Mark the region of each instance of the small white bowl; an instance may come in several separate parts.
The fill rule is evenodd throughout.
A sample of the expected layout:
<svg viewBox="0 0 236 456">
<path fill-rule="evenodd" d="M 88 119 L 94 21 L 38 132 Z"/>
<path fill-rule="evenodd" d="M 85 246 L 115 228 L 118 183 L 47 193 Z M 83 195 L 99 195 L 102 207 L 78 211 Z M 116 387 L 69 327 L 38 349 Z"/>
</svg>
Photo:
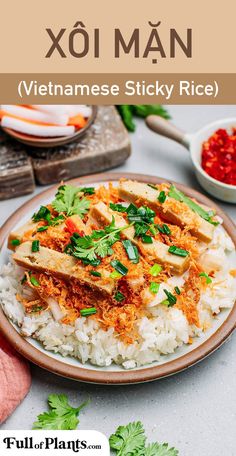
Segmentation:
<svg viewBox="0 0 236 456">
<path fill-rule="evenodd" d="M 149 128 L 159 134 L 174 140 L 185 146 L 190 152 L 191 157 L 197 179 L 200 184 L 207 192 L 220 200 L 230 203 L 236 203 L 236 185 L 231 185 L 223 183 L 209 176 L 203 169 L 201 165 L 202 144 L 217 130 L 221 128 L 225 129 L 230 133 L 232 132 L 232 128 L 236 128 L 236 118 L 231 118 L 219 120 L 209 124 L 200 130 L 193 134 L 187 134 L 183 132 L 166 120 L 158 116 L 151 115 L 146 118 L 146 123 Z"/>
</svg>

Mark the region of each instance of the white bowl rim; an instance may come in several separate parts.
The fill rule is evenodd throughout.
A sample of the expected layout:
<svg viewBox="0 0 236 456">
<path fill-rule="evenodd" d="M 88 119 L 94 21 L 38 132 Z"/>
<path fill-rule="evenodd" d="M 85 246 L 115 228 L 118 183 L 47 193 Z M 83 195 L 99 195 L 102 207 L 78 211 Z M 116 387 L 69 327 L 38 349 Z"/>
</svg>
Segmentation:
<svg viewBox="0 0 236 456">
<path fill-rule="evenodd" d="M 202 128 L 196 132 L 192 134 L 186 134 L 185 138 L 189 141 L 190 149 L 190 153 L 193 163 L 195 167 L 203 176 L 204 177 L 214 184 L 225 190 L 234 190 L 236 193 L 236 185 L 227 184 L 213 178 L 209 175 L 206 172 L 201 166 L 199 162 L 196 159 L 195 154 L 196 156 L 196 151 L 193 147 L 193 140 L 199 136 L 203 133 L 207 132 L 210 128 L 221 126 L 222 128 L 226 127 L 227 124 L 235 123 L 235 129 L 236 127 L 236 116 L 231 118 L 220 119 L 218 120 L 210 123 L 206 125 Z"/>
</svg>

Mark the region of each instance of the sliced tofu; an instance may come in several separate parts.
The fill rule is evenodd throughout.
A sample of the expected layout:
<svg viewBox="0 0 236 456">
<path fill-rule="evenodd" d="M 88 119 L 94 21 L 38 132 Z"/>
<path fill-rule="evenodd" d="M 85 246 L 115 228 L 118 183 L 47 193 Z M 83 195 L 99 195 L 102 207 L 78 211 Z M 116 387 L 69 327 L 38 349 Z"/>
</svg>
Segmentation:
<svg viewBox="0 0 236 456">
<path fill-rule="evenodd" d="M 24 235 L 26 233 L 30 231 L 35 229 L 37 225 L 32 221 L 30 221 L 20 227 L 14 230 L 9 234 L 8 241 L 8 249 L 15 251 L 16 246 L 12 245 L 12 241 L 16 239 L 21 242 Z"/>
<path fill-rule="evenodd" d="M 193 225 L 189 231 L 200 240 L 208 243 L 212 240 L 215 227 L 197 214 L 190 210 L 184 210 L 180 213 L 176 211 L 176 201 L 172 198 L 168 198 L 168 204 L 159 205 L 158 199 L 159 191 L 147 185 L 147 184 L 129 180 L 121 181 L 119 187 L 119 196 L 126 201 L 133 202 L 139 206 L 145 204 L 160 214 L 168 221 L 182 227 Z"/>
<path fill-rule="evenodd" d="M 109 277 L 97 278 L 97 276 L 95 281 L 84 266 L 79 264 L 76 259 L 69 255 L 52 250 L 41 246 L 39 252 L 32 252 L 32 242 L 28 241 L 23 243 L 18 247 L 13 255 L 13 260 L 20 266 L 29 270 L 41 272 L 48 272 L 56 276 L 62 277 L 63 279 L 70 280 L 71 278 L 75 278 L 80 282 L 100 291 L 105 292 L 111 295 L 115 287 L 115 281 Z M 98 272 L 103 273 L 101 269 L 97 268 Z"/>
<path fill-rule="evenodd" d="M 8 238 L 8 247 L 9 249 L 14 251 L 16 248 L 16 246 L 12 245 L 12 240 L 18 239 L 21 243 L 22 241 L 25 233 L 29 232 L 30 231 L 35 231 L 37 228 L 37 223 L 36 223 L 31 220 L 19 228 L 11 232 Z M 78 231 L 82 231 L 86 234 L 90 234 L 90 228 L 86 226 L 78 215 L 74 215 L 68 218 L 73 222 L 76 227 Z M 62 224 L 57 225 L 57 229 L 59 229 L 63 230 L 65 227 L 65 223 L 60 223 Z"/>
<path fill-rule="evenodd" d="M 170 253 L 168 251 L 168 246 L 154 239 L 152 244 L 147 244 L 143 243 L 136 238 L 135 237 L 135 231 L 133 225 L 124 230 L 122 234 L 125 238 L 130 240 L 140 248 L 140 243 L 143 250 L 148 253 L 151 259 L 156 260 L 162 264 L 166 264 L 170 266 L 173 272 L 177 274 L 181 274 L 187 269 L 189 265 L 190 257 L 188 256 L 184 258 Z M 90 211 L 91 217 L 95 219 L 101 226 L 111 223 L 113 216 L 117 227 L 122 227 L 127 224 L 125 219 L 121 216 L 106 206 L 103 202 L 100 202 L 93 206 L 92 206 Z"/>
</svg>

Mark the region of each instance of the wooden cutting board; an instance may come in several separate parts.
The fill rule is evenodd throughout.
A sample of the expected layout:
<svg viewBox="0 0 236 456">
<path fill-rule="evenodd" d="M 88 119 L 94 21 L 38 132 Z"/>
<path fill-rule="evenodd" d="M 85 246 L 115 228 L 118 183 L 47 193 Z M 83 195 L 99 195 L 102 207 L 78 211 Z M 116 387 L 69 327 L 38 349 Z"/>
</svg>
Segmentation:
<svg viewBox="0 0 236 456">
<path fill-rule="evenodd" d="M 83 138 L 78 142 L 49 149 L 43 149 L 33 148 L 20 143 L 0 132 L 0 199 L 4 199 L 32 192 L 35 189 L 34 178 L 39 185 L 47 185 L 79 176 L 100 172 L 117 166 L 123 163 L 129 156 L 131 152 L 131 147 L 128 133 L 124 126 L 118 113 L 114 106 L 100 106 L 94 123 Z"/>
</svg>

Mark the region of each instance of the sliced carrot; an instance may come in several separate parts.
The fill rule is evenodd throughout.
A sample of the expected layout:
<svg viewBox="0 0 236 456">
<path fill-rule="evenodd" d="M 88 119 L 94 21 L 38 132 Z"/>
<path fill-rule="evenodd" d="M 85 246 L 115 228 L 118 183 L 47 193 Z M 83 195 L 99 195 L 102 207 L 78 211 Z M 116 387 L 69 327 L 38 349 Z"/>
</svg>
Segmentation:
<svg viewBox="0 0 236 456">
<path fill-rule="evenodd" d="M 78 129 L 84 128 L 87 122 L 85 118 L 81 115 L 79 114 L 75 116 L 70 118 L 69 121 L 68 125 L 72 125 L 76 127 Z"/>
</svg>

